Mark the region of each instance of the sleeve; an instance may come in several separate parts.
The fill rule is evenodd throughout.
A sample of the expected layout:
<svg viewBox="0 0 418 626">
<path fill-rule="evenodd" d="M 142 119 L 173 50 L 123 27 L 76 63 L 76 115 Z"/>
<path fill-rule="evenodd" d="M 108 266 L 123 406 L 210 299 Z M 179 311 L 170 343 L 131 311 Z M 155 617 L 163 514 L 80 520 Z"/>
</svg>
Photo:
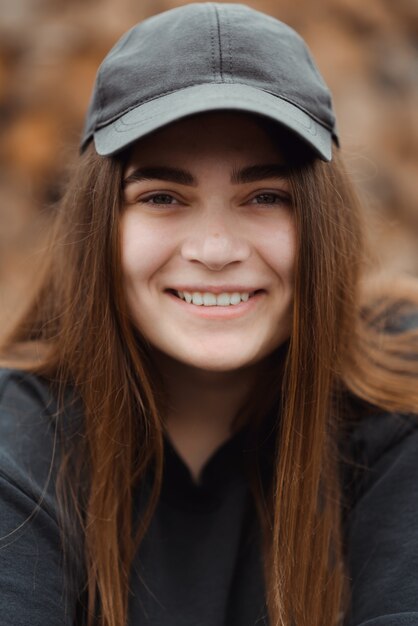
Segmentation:
<svg viewBox="0 0 418 626">
<path fill-rule="evenodd" d="M 344 626 L 418 626 L 418 416 L 380 415 L 368 419 L 359 429 L 355 437 L 357 477 L 361 474 L 362 478 L 357 485 L 356 500 L 348 514 L 346 530 L 347 561 L 351 583 L 351 609 Z"/>
<path fill-rule="evenodd" d="M 57 519 L 54 486 L 54 429 L 47 409 L 48 401 L 42 395 L 44 391 L 37 381 L 32 381 L 29 376 L 1 372 L 0 377 L 0 615 L 0 622 L 9 626 L 68 626 L 75 624 L 76 596 L 65 583 L 60 531 Z"/>
</svg>

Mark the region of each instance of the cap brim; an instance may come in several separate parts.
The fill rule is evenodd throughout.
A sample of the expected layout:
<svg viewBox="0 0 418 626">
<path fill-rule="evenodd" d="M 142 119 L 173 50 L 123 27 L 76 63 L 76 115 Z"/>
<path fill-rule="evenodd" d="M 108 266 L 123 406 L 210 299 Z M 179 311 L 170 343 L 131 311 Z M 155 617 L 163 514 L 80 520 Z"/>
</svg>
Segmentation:
<svg viewBox="0 0 418 626">
<path fill-rule="evenodd" d="M 143 136 L 179 119 L 193 114 L 225 109 L 236 110 L 263 115 L 283 125 L 308 144 L 322 160 L 330 161 L 332 157 L 332 131 L 316 121 L 298 107 L 286 100 L 267 92 L 246 85 L 226 83 L 210 83 L 191 86 L 162 96 L 142 104 L 126 113 L 116 120 L 105 125 L 94 132 L 94 140 L 97 153 L 105 157 L 115 154 Z"/>
</svg>

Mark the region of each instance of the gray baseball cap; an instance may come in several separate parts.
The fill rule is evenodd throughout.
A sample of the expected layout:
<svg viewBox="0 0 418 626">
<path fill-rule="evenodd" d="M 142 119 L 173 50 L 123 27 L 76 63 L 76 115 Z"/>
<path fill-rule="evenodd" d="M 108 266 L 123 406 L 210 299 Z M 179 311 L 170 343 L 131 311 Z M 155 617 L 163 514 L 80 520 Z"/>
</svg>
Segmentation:
<svg viewBox="0 0 418 626">
<path fill-rule="evenodd" d="M 97 154 L 104 156 L 113 155 L 141 137 L 170 123 L 193 114 L 217 110 L 236 110 L 262 115 L 284 126 L 312 148 L 321 160 L 330 161 L 332 156 L 332 141 L 339 145 L 330 91 L 319 72 L 304 40 L 289 26 L 274 18 L 242 4 L 209 2 L 189 4 L 166 11 L 144 20 L 125 33 L 104 59 L 98 71 L 87 115 L 81 146 L 82 152 L 93 137 Z"/>
</svg>

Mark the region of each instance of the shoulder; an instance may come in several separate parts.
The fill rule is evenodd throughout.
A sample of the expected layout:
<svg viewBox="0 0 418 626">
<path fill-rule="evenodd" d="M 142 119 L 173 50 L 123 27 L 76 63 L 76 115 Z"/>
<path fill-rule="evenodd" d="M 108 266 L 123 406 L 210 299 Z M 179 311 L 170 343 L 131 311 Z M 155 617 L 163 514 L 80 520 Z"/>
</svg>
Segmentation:
<svg viewBox="0 0 418 626">
<path fill-rule="evenodd" d="M 0 368 L 0 395 L 1 411 L 9 409 L 14 411 L 38 409 L 41 408 L 47 409 L 48 405 L 53 406 L 53 400 L 48 385 L 40 377 L 22 370 L 4 368 Z"/>
<path fill-rule="evenodd" d="M 3 459 L 4 455 L 9 456 L 16 448 L 28 453 L 28 448 L 32 448 L 45 439 L 47 435 L 53 432 L 55 424 L 53 417 L 57 407 L 48 385 L 41 378 L 29 373 L 20 370 L 0 369 L 0 451 Z"/>
<path fill-rule="evenodd" d="M 410 413 L 395 413 L 377 409 L 365 415 L 354 422 L 345 425 L 346 447 L 356 462 L 368 467 L 375 465 L 384 455 L 400 445 L 418 433 L 418 415 Z"/>
<path fill-rule="evenodd" d="M 393 463 L 403 463 L 407 458 L 415 475 L 416 482 L 411 482 L 411 487 L 418 497 L 418 414 L 394 413 L 377 410 L 358 419 L 356 423 L 346 424 L 341 437 L 342 463 L 342 472 L 344 484 L 344 492 L 346 508 L 352 510 L 358 502 L 390 468 Z"/>
<path fill-rule="evenodd" d="M 0 369 L 0 478 L 13 486 L 32 500 L 37 501 L 45 496 L 45 505 L 53 508 L 53 484 L 59 462 L 60 452 L 60 437 L 63 425 L 67 426 L 68 418 L 59 411 L 57 399 L 51 386 L 46 380 L 36 375 L 18 369 Z"/>
<path fill-rule="evenodd" d="M 62 405 L 59 404 L 57 388 L 51 382 L 39 375 L 16 369 L 0 368 L 0 426 L 1 432 L 7 440 L 8 434 L 18 432 L 23 435 L 27 431 L 25 439 L 29 439 L 29 434 L 34 434 L 39 428 L 42 433 L 46 428 L 50 431 L 55 429 L 60 420 L 63 426 L 68 427 L 68 419 L 70 415 L 74 419 L 76 414 L 80 419 L 80 404 L 74 391 L 68 386 L 66 387 Z M 0 438 L 0 446 L 4 443 L 4 439 Z"/>
<path fill-rule="evenodd" d="M 82 581 L 76 521 L 71 514 L 63 519 L 56 492 L 56 479 L 60 458 L 59 426 L 61 417 L 52 387 L 45 379 L 20 370 L 0 369 L 0 604 L 2 608 L 2 623 L 30 624 L 36 626 L 47 623 L 74 624 L 75 607 Z M 71 548 L 68 552 L 68 562 L 77 569 L 68 579 L 63 567 L 63 548 L 67 549 L 67 543 L 63 544 L 61 534 L 63 528 Z"/>
<path fill-rule="evenodd" d="M 343 510 L 344 546 L 352 593 L 350 616 L 347 620 L 347 626 L 363 624 L 418 624 L 418 597 L 416 593 L 418 582 L 418 528 L 417 524 L 418 514 L 418 415 L 375 412 L 362 419 L 346 436 L 347 440 L 345 463 L 345 486 L 343 490 L 344 505 Z"/>
</svg>

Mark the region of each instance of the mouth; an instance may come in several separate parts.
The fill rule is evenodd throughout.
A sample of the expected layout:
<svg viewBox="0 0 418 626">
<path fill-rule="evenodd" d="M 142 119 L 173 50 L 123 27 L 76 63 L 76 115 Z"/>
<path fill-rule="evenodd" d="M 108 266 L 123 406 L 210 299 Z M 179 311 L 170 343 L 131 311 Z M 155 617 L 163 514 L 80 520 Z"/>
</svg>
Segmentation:
<svg viewBox="0 0 418 626">
<path fill-rule="evenodd" d="M 215 294 L 208 292 L 201 293 L 197 292 L 190 293 L 186 292 L 179 292 L 174 289 L 166 289 L 165 292 L 175 305 L 177 310 L 191 316 L 191 319 L 200 318 L 215 321 L 221 321 L 232 320 L 252 315 L 259 309 L 260 304 L 264 299 L 266 295 L 266 291 L 261 289 L 250 292 L 234 292 L 231 294 L 224 293 L 218 294 L 215 299 Z M 205 302 L 202 300 L 205 296 Z"/>
<path fill-rule="evenodd" d="M 257 295 L 265 292 L 265 289 L 260 289 L 249 292 L 236 292 L 215 294 L 211 292 L 184 292 L 169 288 L 164 291 L 170 294 L 177 298 L 190 304 L 207 307 L 210 306 L 222 307 L 235 306 L 247 301 Z M 206 295 L 206 301 L 203 300 Z"/>
</svg>

